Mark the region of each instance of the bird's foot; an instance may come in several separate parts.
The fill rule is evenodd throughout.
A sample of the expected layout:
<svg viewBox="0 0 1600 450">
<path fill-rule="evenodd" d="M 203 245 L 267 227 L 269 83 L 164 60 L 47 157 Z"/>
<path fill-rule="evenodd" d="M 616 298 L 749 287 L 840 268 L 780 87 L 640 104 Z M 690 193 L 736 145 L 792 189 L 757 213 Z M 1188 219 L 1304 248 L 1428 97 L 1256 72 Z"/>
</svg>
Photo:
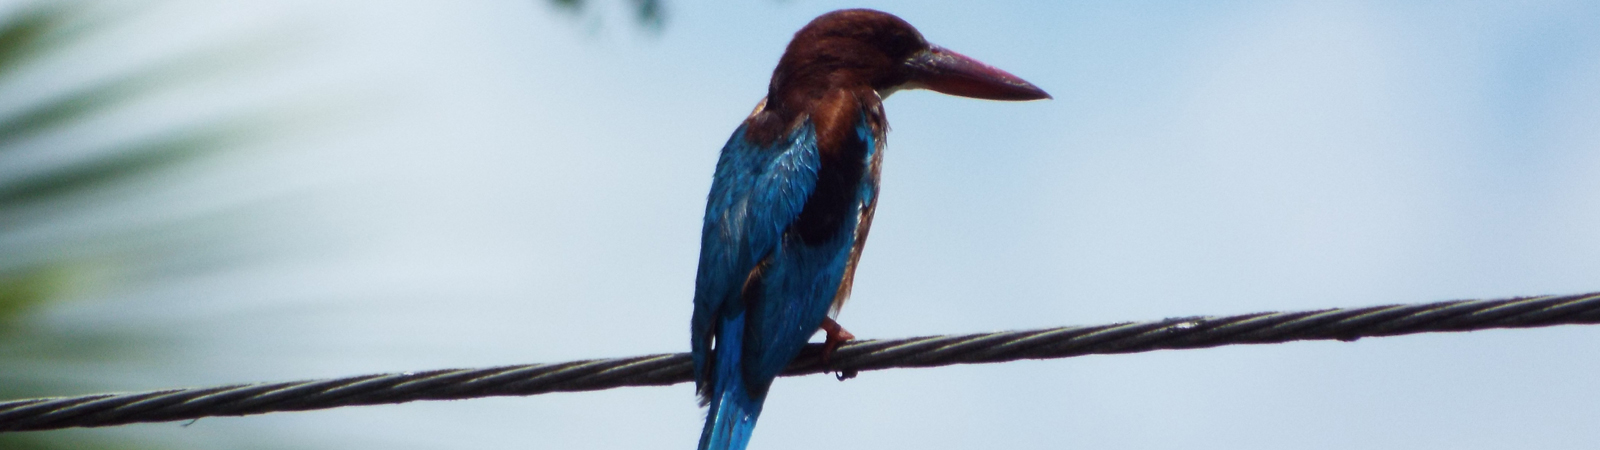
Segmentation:
<svg viewBox="0 0 1600 450">
<path fill-rule="evenodd" d="M 832 353 L 842 344 L 851 340 L 855 339 L 855 336 L 843 328 L 835 321 L 830 318 L 824 318 L 820 328 L 826 333 L 826 339 L 823 345 L 821 356 L 821 361 L 824 366 L 829 366 Z M 840 380 L 854 377 L 856 371 L 851 370 L 847 371 L 840 371 L 838 376 Z"/>
</svg>

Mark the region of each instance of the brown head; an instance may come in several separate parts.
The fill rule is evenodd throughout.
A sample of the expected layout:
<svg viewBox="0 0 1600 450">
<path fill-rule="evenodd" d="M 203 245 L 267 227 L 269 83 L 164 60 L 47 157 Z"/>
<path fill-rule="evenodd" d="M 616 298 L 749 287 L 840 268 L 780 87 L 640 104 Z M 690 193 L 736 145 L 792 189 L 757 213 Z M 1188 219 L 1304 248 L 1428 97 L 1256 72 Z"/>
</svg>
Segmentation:
<svg viewBox="0 0 1600 450">
<path fill-rule="evenodd" d="M 905 21 L 891 14 L 866 9 L 832 11 L 819 17 L 797 32 L 775 70 L 769 88 L 767 108 L 785 110 L 803 110 L 832 91 L 870 89 L 883 98 L 900 89 L 927 89 L 951 95 L 994 100 L 1034 100 L 1050 98 L 1043 90 L 1015 76 L 949 50 L 929 44 L 917 30 Z"/>
</svg>

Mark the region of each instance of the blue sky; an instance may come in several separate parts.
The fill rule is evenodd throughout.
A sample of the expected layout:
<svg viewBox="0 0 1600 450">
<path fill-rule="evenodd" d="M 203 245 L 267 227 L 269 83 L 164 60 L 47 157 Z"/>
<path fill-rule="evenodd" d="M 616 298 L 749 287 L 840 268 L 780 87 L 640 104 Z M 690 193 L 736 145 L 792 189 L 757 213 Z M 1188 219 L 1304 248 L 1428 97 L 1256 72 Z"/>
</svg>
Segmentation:
<svg viewBox="0 0 1600 450">
<path fill-rule="evenodd" d="M 670 3 L 667 26 L 657 35 L 638 29 L 612 3 L 574 17 L 533 1 L 472 3 L 164 3 L 126 16 L 72 59 L 34 75 L 46 90 L 188 52 L 240 43 L 248 62 L 110 115 L 59 142 L 82 143 L 238 111 L 274 110 L 283 131 L 84 208 L 79 219 L 38 222 L 37 240 L 73 241 L 75 223 L 157 227 L 226 210 L 247 216 L 214 238 L 175 240 L 171 254 L 151 262 L 109 259 L 96 287 L 45 313 L 42 326 L 154 329 L 180 344 L 82 376 L 140 389 L 685 351 L 699 222 L 717 149 L 760 97 L 791 33 L 823 11 L 860 6 L 889 10 L 917 26 L 929 40 L 1015 73 L 1054 94 L 1055 100 L 1014 105 L 903 91 L 885 103 L 891 124 L 879 211 L 842 323 L 859 337 L 882 338 L 1253 312 L 1600 290 L 1600 67 L 1600 8 L 1591 2 L 989 2 L 802 2 Z M 868 373 L 843 384 L 823 375 L 777 382 L 751 448 L 1545 448 L 1594 448 L 1600 396 L 1588 380 L 1600 369 L 1600 330 L 1570 327 L 1230 348 Z M 254 439 L 329 448 L 689 448 L 703 420 L 689 385 L 572 394 L 347 409 L 114 429 L 201 449 Z M 183 251 L 188 245 L 239 248 L 248 262 L 212 270 Z M 43 142 L 37 158 L 61 157 Z"/>
</svg>

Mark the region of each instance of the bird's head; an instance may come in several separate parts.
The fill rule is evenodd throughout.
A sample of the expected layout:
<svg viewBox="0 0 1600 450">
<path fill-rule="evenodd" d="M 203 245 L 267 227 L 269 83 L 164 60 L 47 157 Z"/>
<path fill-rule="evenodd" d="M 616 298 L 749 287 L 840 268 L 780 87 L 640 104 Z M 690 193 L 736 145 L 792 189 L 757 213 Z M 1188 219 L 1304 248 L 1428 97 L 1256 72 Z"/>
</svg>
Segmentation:
<svg viewBox="0 0 1600 450">
<path fill-rule="evenodd" d="M 949 50 L 928 43 L 918 31 L 907 22 L 891 14 L 866 9 L 832 11 L 819 17 L 797 32 L 775 70 L 769 89 L 769 102 L 803 102 L 820 97 L 832 89 L 855 89 L 869 87 L 882 98 L 902 89 L 927 89 L 951 95 L 994 100 L 1034 100 L 1051 98 L 1043 90 L 1011 74 Z"/>
</svg>

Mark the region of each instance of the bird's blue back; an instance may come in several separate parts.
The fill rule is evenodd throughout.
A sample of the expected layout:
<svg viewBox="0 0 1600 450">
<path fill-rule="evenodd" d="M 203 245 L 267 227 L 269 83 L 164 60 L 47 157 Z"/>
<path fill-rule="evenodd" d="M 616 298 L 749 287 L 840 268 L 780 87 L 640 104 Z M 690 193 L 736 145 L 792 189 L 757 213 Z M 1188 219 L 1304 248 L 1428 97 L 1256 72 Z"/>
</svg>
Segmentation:
<svg viewBox="0 0 1600 450">
<path fill-rule="evenodd" d="M 860 164 L 858 180 L 848 180 L 850 201 L 840 206 L 841 219 L 825 240 L 805 239 L 793 228 L 818 188 L 819 176 L 825 162 L 815 126 L 808 118 L 772 144 L 761 146 L 748 136 L 748 125 L 738 128 L 722 150 L 708 199 L 703 228 L 692 324 L 692 351 L 699 393 L 710 408 L 700 444 L 700 449 L 743 449 L 771 383 L 815 333 L 839 294 L 853 260 L 852 251 L 863 233 L 863 214 L 869 215 L 877 193 L 877 175 L 866 170 L 877 156 L 882 133 L 863 115 L 850 142 L 864 146 L 848 160 L 828 163 Z"/>
</svg>

